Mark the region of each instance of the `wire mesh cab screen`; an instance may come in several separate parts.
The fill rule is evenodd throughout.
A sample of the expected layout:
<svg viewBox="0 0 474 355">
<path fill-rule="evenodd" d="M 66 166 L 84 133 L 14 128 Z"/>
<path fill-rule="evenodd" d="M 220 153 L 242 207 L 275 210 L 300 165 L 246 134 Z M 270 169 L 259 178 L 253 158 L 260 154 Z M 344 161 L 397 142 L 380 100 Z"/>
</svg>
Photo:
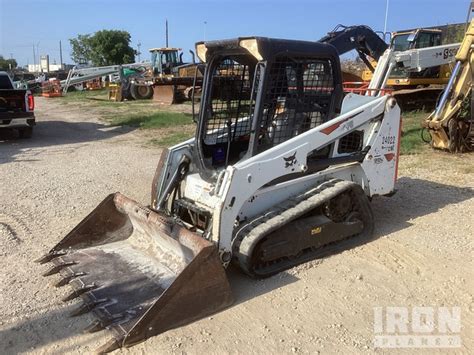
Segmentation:
<svg viewBox="0 0 474 355">
<path fill-rule="evenodd" d="M 249 145 L 251 124 L 255 102 L 255 96 L 252 92 L 257 61 L 249 56 L 235 56 L 223 58 L 213 66 L 211 79 L 210 100 L 206 105 L 207 115 L 205 123 L 203 141 L 203 148 L 206 159 L 212 160 L 211 166 L 218 166 L 238 161 L 247 151 Z"/>
<path fill-rule="evenodd" d="M 207 165 L 217 167 L 235 163 L 244 157 L 251 146 L 253 154 L 257 154 L 311 129 L 329 120 L 334 110 L 335 102 L 333 69 L 330 59 L 303 57 L 278 56 L 265 67 L 257 63 L 254 57 L 247 55 L 235 55 L 222 58 L 212 64 L 208 86 L 210 94 L 204 104 L 204 124 L 201 136 L 202 150 Z M 255 134 L 251 135 L 252 121 L 258 118 Z M 257 96 L 261 97 L 259 107 L 255 107 Z M 266 77 L 263 86 L 259 84 L 262 77 Z M 258 87 L 263 87 L 263 92 L 258 92 Z"/>
<path fill-rule="evenodd" d="M 330 60 L 298 57 L 278 57 L 270 67 L 263 103 L 263 111 L 261 125 L 261 133 L 258 140 L 258 152 L 263 151 L 311 129 L 327 121 L 334 106 L 333 99 L 334 85 L 333 70 Z"/>
</svg>

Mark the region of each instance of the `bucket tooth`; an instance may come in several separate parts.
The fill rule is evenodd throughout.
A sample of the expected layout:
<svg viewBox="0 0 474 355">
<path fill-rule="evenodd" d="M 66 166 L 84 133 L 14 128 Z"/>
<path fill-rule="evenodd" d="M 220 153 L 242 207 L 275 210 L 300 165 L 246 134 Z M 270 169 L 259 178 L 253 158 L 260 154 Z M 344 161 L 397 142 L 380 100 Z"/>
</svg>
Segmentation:
<svg viewBox="0 0 474 355">
<path fill-rule="evenodd" d="M 121 346 L 121 341 L 118 340 L 114 338 L 112 338 L 104 344 L 98 348 L 97 348 L 95 352 L 98 354 L 103 354 L 111 352 L 120 348 Z"/>
<path fill-rule="evenodd" d="M 82 304 L 77 308 L 70 313 L 70 316 L 73 317 L 78 316 L 93 310 L 96 307 L 101 304 L 108 302 L 110 302 L 110 300 L 106 298 L 101 299 L 90 302 L 85 302 Z"/>
<path fill-rule="evenodd" d="M 87 274 L 84 272 L 76 272 L 78 273 L 74 273 L 63 278 L 56 283 L 55 282 L 55 287 L 61 287 L 66 285 L 70 283 L 69 282 L 75 278 L 82 276 L 84 276 Z"/>
<path fill-rule="evenodd" d="M 35 262 L 42 264 L 49 262 L 54 259 L 60 256 L 62 256 L 67 254 L 67 252 L 63 250 L 59 250 L 61 251 L 56 251 L 50 252 L 35 260 Z"/>
<path fill-rule="evenodd" d="M 89 333 L 91 333 L 99 331 L 105 328 L 105 327 L 100 320 L 93 320 L 84 330 L 84 332 Z"/>
<path fill-rule="evenodd" d="M 77 264 L 77 263 L 73 261 L 69 261 L 69 262 L 60 263 L 55 265 L 43 274 L 43 276 L 49 276 L 60 272 L 63 268 Z"/>
<path fill-rule="evenodd" d="M 110 317 L 104 318 L 100 317 L 102 318 L 99 320 L 94 320 L 90 325 L 86 327 L 84 331 L 88 333 L 92 333 L 97 332 L 104 329 L 113 323 L 117 322 L 124 318 L 124 316 L 120 314 L 117 315 L 114 315 Z"/>
<path fill-rule="evenodd" d="M 94 284 L 89 284 L 91 285 L 86 285 L 76 290 L 75 290 L 70 294 L 61 300 L 63 300 L 63 302 L 67 302 L 76 298 L 87 292 L 92 290 L 98 287 L 98 286 Z"/>
</svg>

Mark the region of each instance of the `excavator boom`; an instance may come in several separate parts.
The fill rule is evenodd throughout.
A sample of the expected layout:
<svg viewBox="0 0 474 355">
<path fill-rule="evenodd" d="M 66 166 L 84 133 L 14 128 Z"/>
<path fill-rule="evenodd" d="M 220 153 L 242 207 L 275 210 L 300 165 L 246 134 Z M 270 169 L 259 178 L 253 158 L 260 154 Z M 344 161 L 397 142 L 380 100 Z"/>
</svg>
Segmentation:
<svg viewBox="0 0 474 355">
<path fill-rule="evenodd" d="M 342 55 L 352 50 L 356 50 L 360 57 L 373 73 L 374 69 L 367 56 L 368 56 L 377 61 L 383 54 L 388 47 L 384 40 L 375 32 L 369 27 L 364 25 L 346 26 L 339 24 L 336 28 L 318 41 L 319 42 L 330 44 L 334 46 L 340 55 Z"/>
</svg>

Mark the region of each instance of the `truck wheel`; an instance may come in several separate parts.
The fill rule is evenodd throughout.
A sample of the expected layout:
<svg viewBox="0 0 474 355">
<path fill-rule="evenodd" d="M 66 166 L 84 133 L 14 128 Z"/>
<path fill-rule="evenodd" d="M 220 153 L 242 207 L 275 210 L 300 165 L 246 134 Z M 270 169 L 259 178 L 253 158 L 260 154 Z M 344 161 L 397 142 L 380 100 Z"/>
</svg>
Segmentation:
<svg viewBox="0 0 474 355">
<path fill-rule="evenodd" d="M 21 139 L 25 139 L 33 137 L 32 136 L 33 128 L 31 127 L 27 127 L 25 128 L 21 128 L 18 130 L 19 134 L 19 138 Z"/>
<path fill-rule="evenodd" d="M 150 99 L 153 95 L 153 89 L 151 86 L 139 85 L 131 84 L 131 88 L 130 89 L 131 95 L 135 100 L 139 100 Z"/>
</svg>

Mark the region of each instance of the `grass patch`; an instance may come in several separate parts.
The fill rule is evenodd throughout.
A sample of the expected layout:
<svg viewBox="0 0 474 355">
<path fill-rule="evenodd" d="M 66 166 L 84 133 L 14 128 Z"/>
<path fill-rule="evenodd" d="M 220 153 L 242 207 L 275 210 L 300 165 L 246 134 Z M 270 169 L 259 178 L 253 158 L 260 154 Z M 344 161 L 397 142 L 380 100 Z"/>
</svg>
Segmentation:
<svg viewBox="0 0 474 355">
<path fill-rule="evenodd" d="M 108 100 L 108 89 L 101 89 L 99 90 L 91 90 L 77 91 L 73 91 L 69 92 L 60 99 L 64 102 L 82 102 L 90 100 Z"/>
<path fill-rule="evenodd" d="M 138 127 L 142 129 L 164 128 L 187 125 L 192 125 L 192 114 L 173 112 L 159 111 L 152 113 L 147 113 L 131 114 L 114 116 L 109 119 L 111 124 L 117 126 L 121 126 L 125 125 L 134 127 Z"/>
<path fill-rule="evenodd" d="M 159 146 L 165 147 L 169 147 L 177 144 L 186 140 L 187 140 L 193 136 L 192 132 L 187 133 L 185 132 L 174 132 L 176 133 L 171 133 L 161 138 L 156 139 L 152 139 L 150 142 Z"/>
<path fill-rule="evenodd" d="M 427 145 L 423 141 L 421 137 L 422 128 L 421 127 L 421 121 L 426 118 L 428 114 L 425 112 L 417 111 L 409 112 L 403 115 L 402 120 L 402 130 L 401 145 L 400 154 L 404 155 L 409 154 L 415 154 L 420 152 L 424 150 Z"/>
</svg>

